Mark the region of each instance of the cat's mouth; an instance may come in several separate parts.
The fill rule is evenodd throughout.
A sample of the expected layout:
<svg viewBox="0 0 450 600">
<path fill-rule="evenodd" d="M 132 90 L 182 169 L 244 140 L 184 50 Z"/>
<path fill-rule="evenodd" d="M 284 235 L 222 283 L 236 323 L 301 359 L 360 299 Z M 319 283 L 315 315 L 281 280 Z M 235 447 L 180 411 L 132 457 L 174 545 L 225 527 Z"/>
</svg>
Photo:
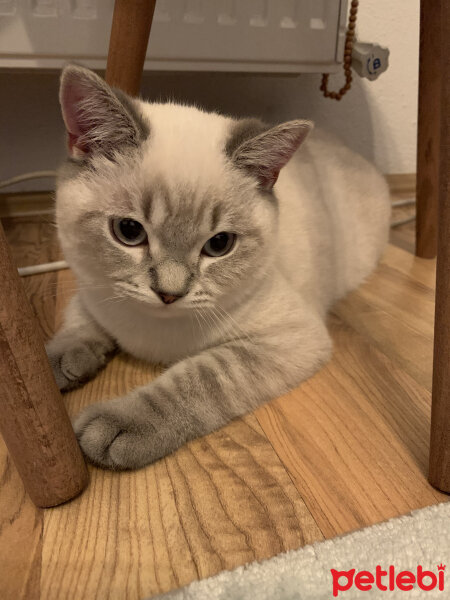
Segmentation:
<svg viewBox="0 0 450 600">
<path fill-rule="evenodd" d="M 172 317 L 201 312 L 202 310 L 211 308 L 211 296 L 208 292 L 204 291 L 189 292 L 188 294 L 181 296 L 153 290 L 148 294 L 142 292 L 133 285 L 123 282 L 119 282 L 115 286 L 123 300 L 129 299 L 138 302 L 141 306 L 145 304 L 145 308 L 161 318 Z"/>
<path fill-rule="evenodd" d="M 146 309 L 158 316 L 164 318 L 184 315 L 196 309 L 198 305 L 194 305 L 189 301 L 183 301 L 184 298 L 169 296 L 164 299 L 157 297 L 153 294 L 149 295 L 133 291 L 133 292 L 128 291 L 125 297 L 138 302 L 141 306 L 145 305 Z"/>
</svg>

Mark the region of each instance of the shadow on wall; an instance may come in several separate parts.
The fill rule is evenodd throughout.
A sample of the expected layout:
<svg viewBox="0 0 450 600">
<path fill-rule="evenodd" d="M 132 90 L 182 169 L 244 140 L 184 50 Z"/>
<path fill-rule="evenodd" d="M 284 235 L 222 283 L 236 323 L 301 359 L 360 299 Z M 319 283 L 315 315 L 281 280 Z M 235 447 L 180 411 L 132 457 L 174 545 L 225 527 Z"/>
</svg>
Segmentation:
<svg viewBox="0 0 450 600">
<path fill-rule="evenodd" d="M 208 110 L 216 110 L 225 114 L 240 116 L 257 116 L 269 122 L 277 122 L 298 118 L 307 118 L 312 120 L 318 125 L 337 135 L 349 146 L 370 160 L 374 160 L 373 129 L 377 116 L 369 107 L 363 83 L 356 76 L 351 91 L 339 102 L 325 99 L 320 90 L 321 74 L 302 74 L 297 76 L 259 75 L 220 73 L 173 74 L 165 73 L 145 74 L 143 81 L 142 92 L 144 97 L 156 101 L 171 99 L 175 101 L 198 105 Z M 342 74 L 330 78 L 331 85 L 337 87 L 342 84 Z"/>
<path fill-rule="evenodd" d="M 319 89 L 320 74 L 303 74 L 299 76 L 256 75 L 221 73 L 145 73 L 141 92 L 143 97 L 155 101 L 174 100 L 237 116 L 258 116 L 269 122 L 277 122 L 297 118 L 310 118 L 318 125 L 336 134 L 348 145 L 369 159 L 374 160 L 374 130 L 390 144 L 388 132 L 380 132 L 384 125 L 381 115 L 377 114 L 375 107 L 369 106 L 364 85 L 359 78 L 355 78 L 352 89 L 339 103 L 323 98 Z M 64 131 L 58 103 L 58 85 L 59 73 L 55 71 L 25 71 L 7 72 L 0 72 L 0 132 L 0 180 L 27 171 L 57 168 L 64 155 Z M 50 189 L 51 182 L 43 180 L 24 184 L 18 189 Z M 343 77 L 336 76 L 336 84 L 331 77 L 331 84 L 338 87 Z"/>
</svg>

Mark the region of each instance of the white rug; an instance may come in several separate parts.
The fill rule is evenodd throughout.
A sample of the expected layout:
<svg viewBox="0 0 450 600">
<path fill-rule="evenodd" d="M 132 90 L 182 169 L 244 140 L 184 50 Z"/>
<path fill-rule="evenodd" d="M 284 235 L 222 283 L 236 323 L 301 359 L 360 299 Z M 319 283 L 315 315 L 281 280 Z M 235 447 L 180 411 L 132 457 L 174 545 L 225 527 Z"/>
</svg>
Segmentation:
<svg viewBox="0 0 450 600">
<path fill-rule="evenodd" d="M 361 600 L 377 598 L 388 600 L 397 599 L 407 600 L 419 598 L 425 600 L 450 598 L 450 502 L 415 511 L 410 514 L 356 532 L 285 553 L 260 563 L 256 562 L 192 584 L 184 588 L 158 597 L 165 600 L 332 600 L 336 597 L 345 600 Z M 429 590 L 421 589 L 417 582 L 408 584 L 412 577 L 417 578 L 419 564 L 423 571 L 431 571 L 432 576 L 422 573 L 421 583 L 423 587 L 430 586 Z M 344 571 L 355 569 L 355 573 L 337 577 L 332 575 L 331 570 Z M 388 574 L 379 573 L 378 582 L 388 588 L 385 592 L 377 586 L 377 565 Z M 393 590 L 389 589 L 389 566 L 394 566 Z M 410 571 L 412 575 L 404 574 L 395 580 L 401 571 Z M 446 570 L 438 570 L 440 563 L 447 566 Z M 358 576 L 359 571 L 370 572 Z"/>
</svg>

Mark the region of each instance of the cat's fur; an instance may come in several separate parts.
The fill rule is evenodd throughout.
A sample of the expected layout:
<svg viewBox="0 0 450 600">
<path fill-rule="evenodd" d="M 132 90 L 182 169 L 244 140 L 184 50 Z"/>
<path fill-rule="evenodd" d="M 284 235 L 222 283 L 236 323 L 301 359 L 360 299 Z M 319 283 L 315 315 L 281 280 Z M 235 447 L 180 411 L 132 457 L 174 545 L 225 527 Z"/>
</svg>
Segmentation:
<svg viewBox="0 0 450 600">
<path fill-rule="evenodd" d="M 308 121 L 293 121 L 271 129 L 256 120 L 238 120 L 176 104 L 149 104 L 111 90 L 99 77 L 82 67 L 68 66 L 62 74 L 61 102 L 69 138 L 70 159 L 61 171 L 57 188 L 57 224 L 63 250 L 80 286 L 66 313 L 64 325 L 47 347 L 59 387 L 68 389 L 95 375 L 116 347 L 142 359 L 170 366 L 158 379 L 120 398 L 89 406 L 73 424 L 84 453 L 96 464 L 110 468 L 137 468 L 163 457 L 191 439 L 206 434 L 292 388 L 310 376 L 330 357 L 331 343 L 325 324 L 325 313 L 335 301 L 360 284 L 376 265 L 387 239 L 390 209 L 387 185 L 372 165 L 318 130 L 302 143 L 312 126 Z M 111 234 L 110 219 L 127 216 L 144 224 L 150 244 L 136 247 L 122 246 Z M 199 255 L 203 244 L 220 230 L 238 234 L 234 250 L 219 259 Z M 167 306 L 151 288 L 185 296 Z"/>
</svg>

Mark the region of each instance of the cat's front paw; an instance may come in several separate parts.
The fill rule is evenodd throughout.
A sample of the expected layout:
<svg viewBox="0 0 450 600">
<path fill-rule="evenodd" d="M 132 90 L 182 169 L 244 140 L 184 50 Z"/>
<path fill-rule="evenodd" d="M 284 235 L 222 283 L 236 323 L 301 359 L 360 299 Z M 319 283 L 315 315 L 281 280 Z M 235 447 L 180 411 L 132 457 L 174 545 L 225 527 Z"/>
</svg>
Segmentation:
<svg viewBox="0 0 450 600">
<path fill-rule="evenodd" d="M 118 398 L 105 403 L 101 403 L 89 406 L 75 420 L 73 426 L 80 445 L 84 453 L 91 462 L 100 467 L 117 470 L 140 468 L 158 458 L 151 455 L 150 447 L 153 430 L 150 425 L 145 424 L 133 417 L 127 409 L 128 400 L 124 398 Z"/>
<path fill-rule="evenodd" d="M 46 347 L 47 355 L 57 384 L 60 390 L 65 391 L 72 389 L 79 386 L 91 378 L 105 365 L 107 358 L 107 350 L 100 344 L 77 341 L 71 344 L 61 343 L 57 340 L 53 340 Z"/>
</svg>

